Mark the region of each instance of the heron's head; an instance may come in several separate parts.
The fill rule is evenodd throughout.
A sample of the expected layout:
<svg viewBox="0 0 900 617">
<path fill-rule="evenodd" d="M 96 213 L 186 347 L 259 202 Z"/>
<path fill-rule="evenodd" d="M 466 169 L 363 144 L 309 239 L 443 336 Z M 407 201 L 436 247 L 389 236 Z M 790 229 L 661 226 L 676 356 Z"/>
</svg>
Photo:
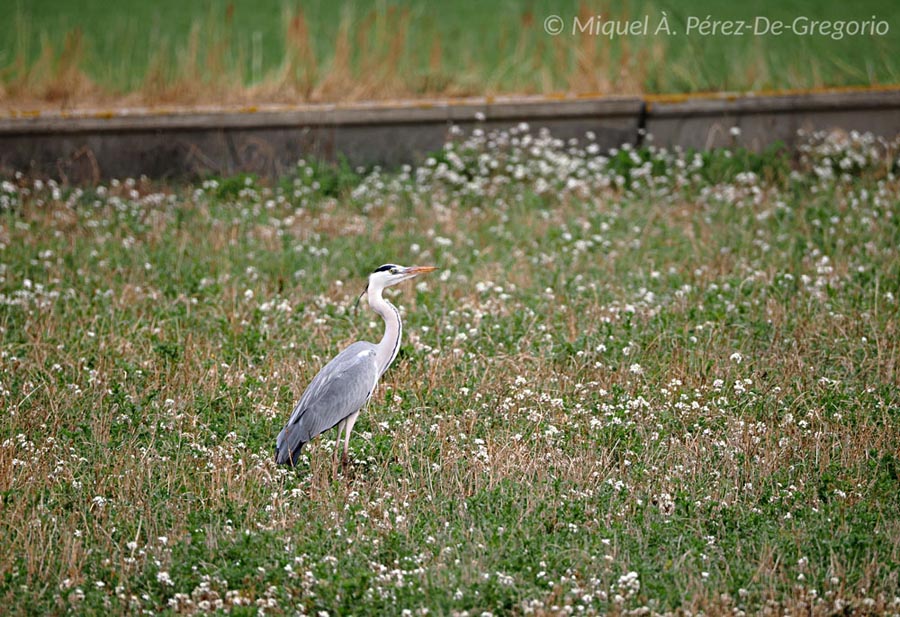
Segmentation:
<svg viewBox="0 0 900 617">
<path fill-rule="evenodd" d="M 394 264 L 385 264 L 375 269 L 369 276 L 366 288 L 360 295 L 360 298 L 367 293 L 377 293 L 379 297 L 384 288 L 394 285 L 413 278 L 421 274 L 432 272 L 438 268 L 430 266 L 416 266 L 406 267 Z"/>
<path fill-rule="evenodd" d="M 416 266 L 406 267 L 394 264 L 385 264 L 375 269 L 368 277 L 368 290 L 381 290 L 385 288 L 413 278 L 421 274 L 432 272 L 438 268 L 430 266 Z"/>
</svg>

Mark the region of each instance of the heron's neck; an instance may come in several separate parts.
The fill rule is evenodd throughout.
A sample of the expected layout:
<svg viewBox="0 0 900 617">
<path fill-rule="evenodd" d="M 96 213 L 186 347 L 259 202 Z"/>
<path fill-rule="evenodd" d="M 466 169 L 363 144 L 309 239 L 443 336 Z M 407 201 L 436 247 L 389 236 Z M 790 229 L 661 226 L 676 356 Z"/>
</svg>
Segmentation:
<svg viewBox="0 0 900 617">
<path fill-rule="evenodd" d="M 383 337 L 376 347 L 376 359 L 378 363 L 380 374 L 384 373 L 396 357 L 399 350 L 402 331 L 402 324 L 398 309 L 383 297 L 380 289 L 374 289 L 369 292 L 368 301 L 371 308 L 382 317 L 385 323 L 385 331 Z"/>
</svg>

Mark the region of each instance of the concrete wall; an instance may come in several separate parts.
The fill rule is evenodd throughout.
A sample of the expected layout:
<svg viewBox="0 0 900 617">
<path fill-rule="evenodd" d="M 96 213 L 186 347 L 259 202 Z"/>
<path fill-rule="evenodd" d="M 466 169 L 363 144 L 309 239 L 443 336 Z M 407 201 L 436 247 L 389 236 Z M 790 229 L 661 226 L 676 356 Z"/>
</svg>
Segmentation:
<svg viewBox="0 0 900 617">
<path fill-rule="evenodd" d="M 443 145 L 452 124 L 469 131 L 478 126 L 488 129 L 528 122 L 534 131 L 547 126 L 556 137 L 579 138 L 591 130 L 603 148 L 642 143 L 646 129 L 658 145 L 708 148 L 732 144 L 731 126 L 741 127 L 740 143 L 758 149 L 779 140 L 793 146 L 797 128 L 835 128 L 865 130 L 891 138 L 900 133 L 900 89 L 752 96 L 716 95 L 711 96 L 576 98 L 530 97 L 511 99 L 475 99 L 397 104 L 326 105 L 233 110 L 146 110 L 20 115 L 0 115 L 0 176 L 18 171 L 80 183 L 143 175 L 158 178 L 189 177 L 245 171 L 276 177 L 294 165 L 297 159 L 310 156 L 331 160 L 346 157 L 351 164 L 392 166 L 417 162 Z"/>
<path fill-rule="evenodd" d="M 588 130 L 596 132 L 599 143 L 610 148 L 636 139 L 642 101 L 637 98 L 549 101 L 543 98 L 493 102 L 479 101 L 428 103 L 391 106 L 322 106 L 257 110 L 152 113 L 56 115 L 21 118 L 0 118 L 0 170 L 56 176 L 74 182 L 96 181 L 107 178 L 146 175 L 157 178 L 190 177 L 246 171 L 268 176 L 281 175 L 300 158 L 312 156 L 333 161 L 345 156 L 351 164 L 392 166 L 417 161 L 442 147 L 453 124 L 470 130 L 477 125 L 487 128 L 514 126 L 523 120 L 551 128 L 559 137 L 582 137 Z M 484 119 L 477 122 L 475 114 L 483 114 Z"/>
<path fill-rule="evenodd" d="M 900 90 L 880 91 L 788 94 L 779 96 L 719 96 L 707 98 L 678 99 L 673 97 L 648 97 L 646 112 L 646 131 L 653 135 L 655 144 L 670 146 L 678 145 L 685 148 L 708 149 L 734 144 L 735 139 L 730 132 L 733 126 L 740 129 L 739 143 L 754 150 L 760 150 L 779 140 L 793 149 L 800 129 L 808 131 L 834 129 L 853 130 L 869 132 L 889 138 L 900 134 Z"/>
</svg>

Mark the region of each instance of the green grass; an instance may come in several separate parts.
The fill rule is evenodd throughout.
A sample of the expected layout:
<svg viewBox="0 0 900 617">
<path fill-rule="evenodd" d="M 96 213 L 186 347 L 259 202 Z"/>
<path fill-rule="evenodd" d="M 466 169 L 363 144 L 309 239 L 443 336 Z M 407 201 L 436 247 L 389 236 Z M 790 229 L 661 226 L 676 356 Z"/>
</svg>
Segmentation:
<svg viewBox="0 0 900 617">
<path fill-rule="evenodd" d="M 75 4 L 56 0 L 8 2 L 8 27 L 0 30 L 0 103 L 11 107 L 33 104 L 165 103 L 282 102 L 511 93 L 654 93 L 879 85 L 900 83 L 900 71 L 894 50 L 900 47 L 900 10 L 894 1 L 870 0 L 850 5 L 836 1 L 744 2 L 727 8 L 709 0 L 693 0 L 689 4 L 658 0 L 593 5 L 572 0 L 488 3 L 469 1 L 432 6 L 417 0 L 381 2 L 374 9 L 362 3 L 313 1 L 295 4 L 281 0 L 186 3 L 167 0 L 152 3 L 128 1 L 113 8 L 106 2 L 92 0 Z M 798 17 L 819 20 L 886 21 L 890 30 L 883 36 L 848 36 L 838 40 L 823 35 L 704 36 L 685 32 L 689 18 L 754 21 L 758 16 L 791 22 Z M 653 30 L 665 11 L 673 36 L 649 34 L 609 39 L 571 34 L 573 19 L 598 15 L 607 20 L 649 19 Z M 553 14 L 563 17 L 567 32 L 554 38 L 544 32 L 544 19 Z"/>
<path fill-rule="evenodd" d="M 229 611 L 235 614 L 377 614 L 529 613 L 653 611 L 879 613 L 900 612 L 900 388 L 898 384 L 900 269 L 900 200 L 896 146 L 836 137 L 809 147 L 797 161 L 735 149 L 698 155 L 625 150 L 608 161 L 540 139 L 525 148 L 508 145 L 522 134 L 461 143 L 416 171 L 364 176 L 309 164 L 273 187 L 251 178 L 209 180 L 201 185 L 161 187 L 133 180 L 83 191 L 10 180 L 0 190 L 0 597 L 10 613 L 27 614 Z M 297 470 L 275 468 L 273 441 L 304 386 L 328 358 L 353 339 L 380 337 L 380 324 L 366 308 L 350 310 L 369 270 L 386 261 L 440 265 L 441 270 L 391 296 L 406 312 L 402 352 L 359 421 L 351 442 L 353 470 L 345 474 L 332 462 L 331 435 L 312 441 Z"/>
</svg>

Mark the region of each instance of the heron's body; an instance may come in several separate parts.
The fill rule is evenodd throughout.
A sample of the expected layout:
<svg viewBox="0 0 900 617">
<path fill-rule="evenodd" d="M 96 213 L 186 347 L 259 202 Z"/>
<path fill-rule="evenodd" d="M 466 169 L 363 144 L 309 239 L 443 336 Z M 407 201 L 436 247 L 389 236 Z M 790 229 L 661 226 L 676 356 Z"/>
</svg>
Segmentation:
<svg viewBox="0 0 900 617">
<path fill-rule="evenodd" d="M 371 396 L 380 378 L 397 356 L 402 334 L 402 324 L 398 309 L 381 296 L 385 287 L 435 269 L 430 267 L 405 268 L 389 264 L 379 268 L 370 275 L 367 290 L 369 306 L 385 321 L 385 332 L 380 343 L 355 342 L 342 351 L 325 366 L 308 385 L 276 441 L 276 463 L 294 465 L 299 457 L 302 447 L 314 437 L 334 427 L 338 427 L 338 444 L 344 431 L 344 457 L 346 461 L 350 434 L 360 412 Z"/>
</svg>

